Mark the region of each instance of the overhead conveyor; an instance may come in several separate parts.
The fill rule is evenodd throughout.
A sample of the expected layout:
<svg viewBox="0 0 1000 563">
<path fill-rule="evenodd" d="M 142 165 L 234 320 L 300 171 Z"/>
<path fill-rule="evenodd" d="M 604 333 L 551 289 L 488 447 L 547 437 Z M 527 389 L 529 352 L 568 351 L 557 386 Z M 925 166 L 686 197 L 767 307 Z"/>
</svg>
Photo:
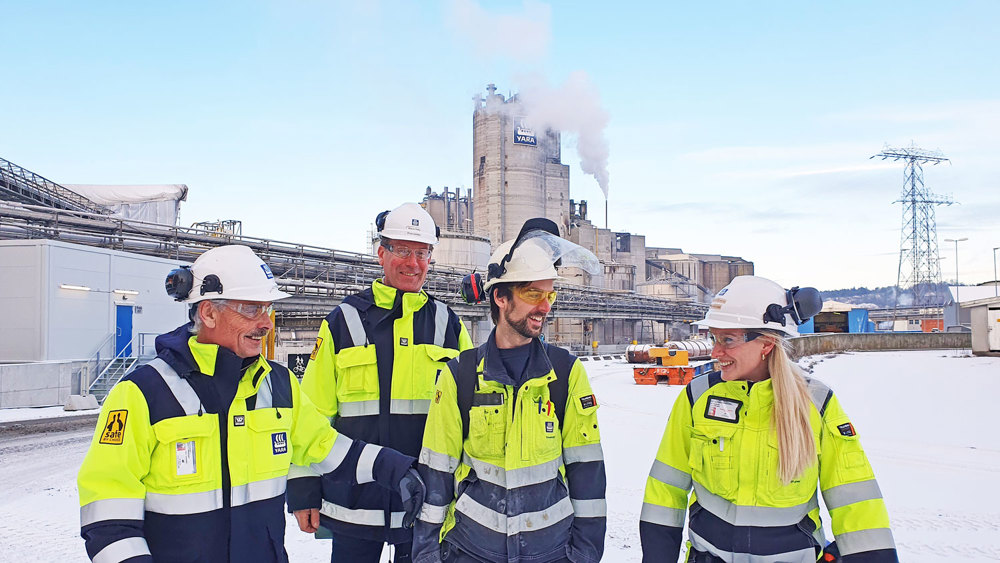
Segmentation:
<svg viewBox="0 0 1000 563">
<path fill-rule="evenodd" d="M 71 190 L 0 157 L 0 199 L 28 204 L 33 204 L 58 209 L 88 212 L 100 215 L 110 215 L 110 210 Z"/>
</svg>

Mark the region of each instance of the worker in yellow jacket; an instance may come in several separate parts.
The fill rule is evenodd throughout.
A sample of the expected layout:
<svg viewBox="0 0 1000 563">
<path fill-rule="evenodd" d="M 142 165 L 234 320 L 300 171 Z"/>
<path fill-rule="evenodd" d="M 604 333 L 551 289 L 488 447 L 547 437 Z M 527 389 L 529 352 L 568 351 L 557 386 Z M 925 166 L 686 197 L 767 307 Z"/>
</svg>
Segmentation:
<svg viewBox="0 0 1000 563">
<path fill-rule="evenodd" d="M 473 344 L 460 317 L 445 304 L 422 290 L 439 232 L 431 216 L 417 203 L 405 203 L 391 211 L 380 213 L 376 220 L 379 238 L 378 256 L 384 275 L 361 292 L 348 296 L 322 321 L 315 346 L 302 381 L 302 390 L 342 435 L 416 456 L 420 450 L 425 422 L 433 394 L 435 380 L 447 361 Z M 288 504 L 303 531 L 316 533 L 321 524 L 333 537 L 331 560 L 337 563 L 379 563 L 385 542 L 391 544 L 394 561 L 409 561 L 412 530 L 403 526 L 403 506 L 400 495 L 371 483 L 357 486 L 345 481 L 322 481 L 306 468 L 292 468 L 288 489 Z"/>
<path fill-rule="evenodd" d="M 261 340 L 272 328 L 272 302 L 289 296 L 279 290 L 269 268 L 247 246 L 223 246 L 204 252 L 192 266 L 173 271 L 167 280 L 168 294 L 190 305 L 192 322 L 156 339 L 157 358 L 129 374 L 112 389 L 103 406 L 93 440 L 78 476 L 81 511 L 81 531 L 89 557 L 96 563 L 127 562 L 287 562 L 284 546 L 284 497 L 289 464 L 309 465 L 326 480 L 360 483 L 375 482 L 390 490 L 402 490 L 411 516 L 421 506 L 423 488 L 408 456 L 338 434 L 300 391 L 297 380 L 285 367 L 261 357 Z"/>
<path fill-rule="evenodd" d="M 500 245 L 490 261 L 488 281 L 470 292 L 477 296 L 489 295 L 492 318 L 497 325 L 485 344 L 450 361 L 438 379 L 419 457 L 419 470 L 427 485 L 426 501 L 414 529 L 413 563 L 516 562 L 548 563 L 553 562 L 597 563 L 603 555 L 606 520 L 606 476 L 597 418 L 598 405 L 581 362 L 567 351 L 540 341 L 545 319 L 556 297 L 553 282 L 559 277 L 553 264 L 568 256 L 563 250 L 589 256 L 591 266 L 599 266 L 595 256 L 559 237 L 556 225 L 545 219 L 528 221 L 517 238 Z M 480 282 L 473 276 L 467 289 Z"/>
<path fill-rule="evenodd" d="M 820 381 L 803 376 L 799 367 L 789 359 L 788 337 L 797 336 L 797 327 L 821 309 L 821 299 L 813 288 L 785 290 L 771 280 L 753 276 L 739 276 L 718 293 L 701 325 L 709 328 L 720 371 L 696 377 L 676 401 L 647 481 L 640 521 L 643 562 L 676 562 L 687 516 L 687 562 L 814 562 L 822 556 L 824 561 L 889 562 L 898 561 L 885 504 L 855 427 L 830 389 Z M 835 542 L 827 546 L 821 525 L 817 485 L 829 510 Z"/>
</svg>

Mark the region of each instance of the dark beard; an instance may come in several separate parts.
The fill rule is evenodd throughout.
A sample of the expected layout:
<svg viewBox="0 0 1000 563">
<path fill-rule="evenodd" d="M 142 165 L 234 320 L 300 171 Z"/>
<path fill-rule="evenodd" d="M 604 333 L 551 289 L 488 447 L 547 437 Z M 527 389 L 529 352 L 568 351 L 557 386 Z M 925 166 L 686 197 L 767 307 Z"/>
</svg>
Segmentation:
<svg viewBox="0 0 1000 563">
<path fill-rule="evenodd" d="M 528 317 L 527 315 L 519 321 L 513 321 L 509 315 L 509 311 L 504 311 L 504 319 L 517 333 L 526 338 L 532 339 L 537 338 L 540 336 L 547 320 L 547 318 L 543 318 L 542 324 L 537 334 L 532 333 L 528 327 Z"/>
</svg>

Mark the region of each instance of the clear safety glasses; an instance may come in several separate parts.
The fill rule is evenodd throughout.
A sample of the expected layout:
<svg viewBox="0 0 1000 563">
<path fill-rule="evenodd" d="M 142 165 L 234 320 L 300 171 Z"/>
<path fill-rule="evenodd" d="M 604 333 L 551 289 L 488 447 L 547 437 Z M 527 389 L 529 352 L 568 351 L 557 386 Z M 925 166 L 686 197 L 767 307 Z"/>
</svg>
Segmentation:
<svg viewBox="0 0 1000 563">
<path fill-rule="evenodd" d="M 546 291 L 529 287 L 520 287 L 515 290 L 518 297 L 522 300 L 531 305 L 537 305 L 546 299 L 551 306 L 556 301 L 557 295 L 557 291 Z"/>
<path fill-rule="evenodd" d="M 432 249 L 428 248 L 414 249 L 404 246 L 399 246 L 392 244 L 382 244 L 386 249 L 394 255 L 402 259 L 407 259 L 412 255 L 419 261 L 425 261 L 429 260 L 432 254 Z"/>
<path fill-rule="evenodd" d="M 733 349 L 745 343 L 753 340 L 760 336 L 761 334 L 757 332 L 746 332 L 741 335 L 730 335 L 718 336 L 710 332 L 708 337 L 713 347 L 718 346 L 728 350 Z"/>
<path fill-rule="evenodd" d="M 248 319 L 255 319 L 263 315 L 270 316 L 274 311 L 273 304 L 267 303 L 241 303 L 225 302 L 220 304 L 231 310 Z"/>
</svg>

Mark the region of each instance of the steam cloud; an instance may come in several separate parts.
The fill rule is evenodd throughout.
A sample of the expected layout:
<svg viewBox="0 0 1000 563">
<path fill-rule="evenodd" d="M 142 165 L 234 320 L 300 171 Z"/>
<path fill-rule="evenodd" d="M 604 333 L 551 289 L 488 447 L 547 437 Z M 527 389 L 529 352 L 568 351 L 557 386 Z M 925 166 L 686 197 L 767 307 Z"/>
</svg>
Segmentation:
<svg viewBox="0 0 1000 563">
<path fill-rule="evenodd" d="M 464 40 L 472 44 L 474 51 L 482 58 L 509 58 L 522 62 L 531 62 L 544 57 L 551 39 L 551 6 L 531 0 L 524 0 L 520 13 L 495 14 L 488 11 L 473 0 L 450 0 L 447 9 L 447 18 L 454 32 Z"/>
<path fill-rule="evenodd" d="M 525 122 L 539 130 L 549 128 L 576 136 L 577 151 L 581 159 L 580 166 L 583 171 L 594 176 L 607 200 L 608 195 L 609 175 L 608 169 L 609 145 L 604 133 L 610 118 L 608 112 L 602 108 L 599 93 L 584 71 L 576 71 L 560 86 L 552 87 L 542 78 L 535 76 L 522 79 L 519 96 L 525 112 Z"/>
</svg>

